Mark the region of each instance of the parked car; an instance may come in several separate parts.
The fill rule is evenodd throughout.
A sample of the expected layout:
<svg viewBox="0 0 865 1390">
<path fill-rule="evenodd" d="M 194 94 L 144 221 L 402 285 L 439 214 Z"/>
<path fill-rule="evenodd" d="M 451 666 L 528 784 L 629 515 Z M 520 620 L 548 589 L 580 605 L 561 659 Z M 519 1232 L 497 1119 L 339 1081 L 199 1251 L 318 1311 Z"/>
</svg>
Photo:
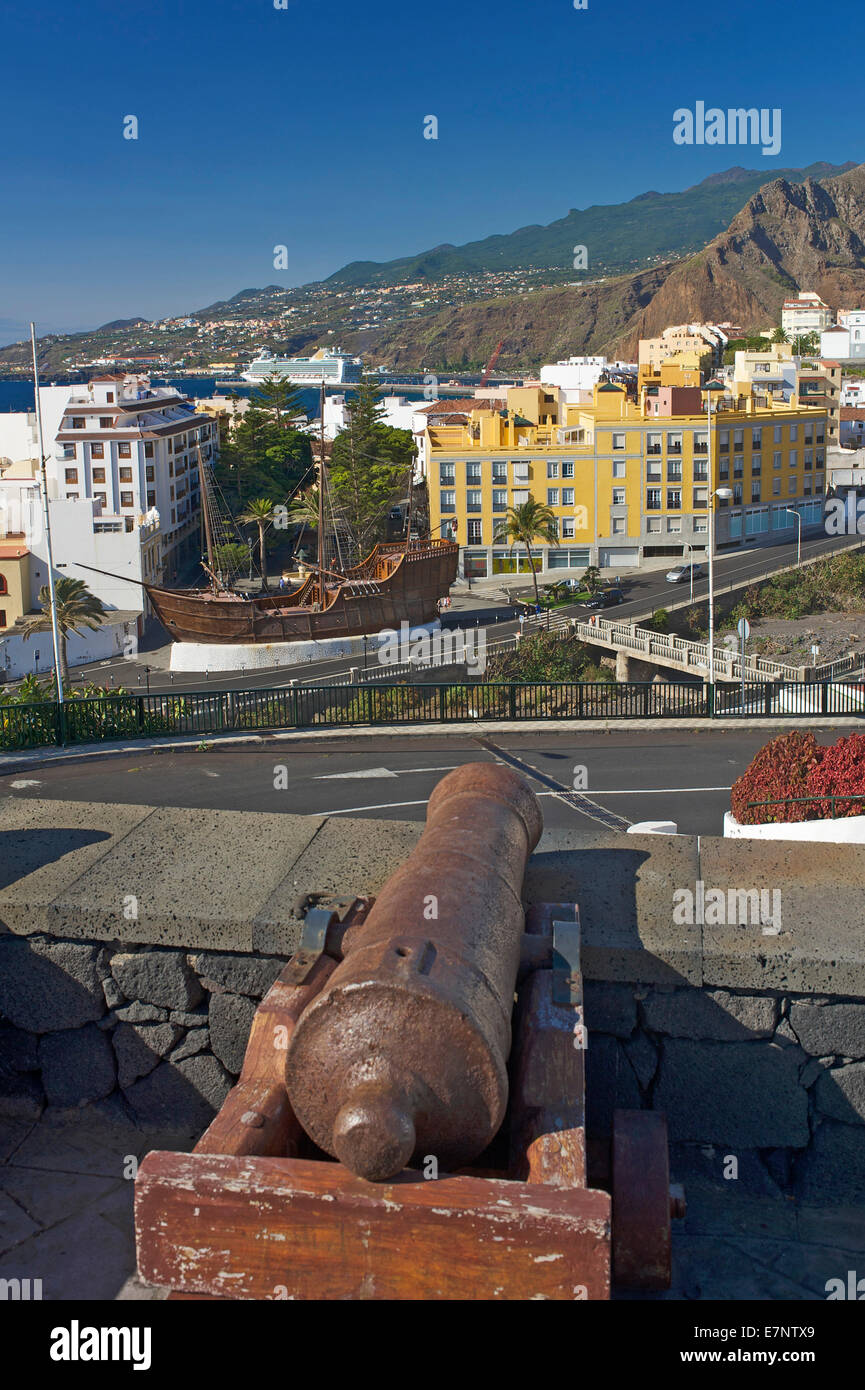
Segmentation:
<svg viewBox="0 0 865 1390">
<path fill-rule="evenodd" d="M 585 608 L 598 610 L 616 606 L 625 601 L 625 595 L 620 588 L 612 588 L 597 593 L 583 603 Z"/>
<path fill-rule="evenodd" d="M 669 583 L 677 583 L 688 582 L 691 576 L 696 580 L 704 577 L 704 567 L 700 564 L 684 564 L 675 567 L 666 573 L 666 581 Z"/>
</svg>

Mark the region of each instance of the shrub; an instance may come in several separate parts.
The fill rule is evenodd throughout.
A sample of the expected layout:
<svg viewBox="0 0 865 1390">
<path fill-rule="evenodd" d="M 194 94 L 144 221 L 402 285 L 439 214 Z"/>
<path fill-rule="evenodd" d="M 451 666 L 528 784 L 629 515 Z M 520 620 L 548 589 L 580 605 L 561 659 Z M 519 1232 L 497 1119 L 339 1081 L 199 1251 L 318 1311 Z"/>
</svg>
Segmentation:
<svg viewBox="0 0 865 1390">
<path fill-rule="evenodd" d="M 744 773 L 731 788 L 731 809 L 739 824 L 760 824 L 787 821 L 802 821 L 813 818 L 808 805 L 791 803 L 768 806 L 748 806 L 752 802 L 779 801 L 783 798 L 803 797 L 809 795 L 808 778 L 812 770 L 819 762 L 824 751 L 810 732 L 795 731 L 775 738 L 760 750 Z"/>
<path fill-rule="evenodd" d="M 843 800 L 834 804 L 827 800 L 813 803 L 808 808 L 810 818 L 840 818 L 865 814 L 865 735 L 852 734 L 841 738 L 832 746 L 823 750 L 821 759 L 810 771 L 807 782 L 809 795 L 829 795 L 848 796 L 853 793 L 862 792 L 862 800 Z"/>
</svg>

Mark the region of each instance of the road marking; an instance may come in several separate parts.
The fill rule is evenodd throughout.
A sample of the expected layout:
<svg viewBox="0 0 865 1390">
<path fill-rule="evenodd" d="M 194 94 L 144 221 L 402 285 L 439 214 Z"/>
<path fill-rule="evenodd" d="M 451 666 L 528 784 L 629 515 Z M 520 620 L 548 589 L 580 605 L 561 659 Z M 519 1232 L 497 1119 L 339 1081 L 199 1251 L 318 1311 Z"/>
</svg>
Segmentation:
<svg viewBox="0 0 865 1390">
<path fill-rule="evenodd" d="M 543 785 L 551 789 L 553 794 L 572 808 L 611 829 L 625 831 L 633 823 L 598 805 L 588 797 L 579 794 L 551 777 L 511 754 L 507 753 L 489 740 L 482 738 L 475 738 L 476 743 L 503 761 L 510 764 Z"/>
<path fill-rule="evenodd" d="M 643 788 L 637 789 L 592 789 L 592 795 L 596 797 L 624 795 L 651 795 L 716 792 L 731 791 L 731 786 L 718 786 L 716 787 L 688 787 L 648 789 Z"/>
<path fill-rule="evenodd" d="M 383 767 L 364 770 L 357 770 L 335 774 L 317 775 L 314 780 L 331 780 L 368 779 L 396 778 L 397 774 Z"/>
<path fill-rule="evenodd" d="M 318 811 L 306 813 L 311 816 L 333 816 L 343 814 L 355 814 L 363 812 L 382 809 L 386 810 L 412 806 L 427 805 L 430 798 L 408 801 L 387 803 L 349 808 L 342 808 L 326 811 Z M 544 791 L 535 794 L 538 798 L 551 797 L 561 798 L 561 793 L 557 791 Z M 626 827 L 631 822 L 622 822 Z"/>
<path fill-rule="evenodd" d="M 11 788 L 17 790 L 41 785 L 41 781 L 32 779 L 31 780 L 23 779 L 10 782 Z"/>
</svg>

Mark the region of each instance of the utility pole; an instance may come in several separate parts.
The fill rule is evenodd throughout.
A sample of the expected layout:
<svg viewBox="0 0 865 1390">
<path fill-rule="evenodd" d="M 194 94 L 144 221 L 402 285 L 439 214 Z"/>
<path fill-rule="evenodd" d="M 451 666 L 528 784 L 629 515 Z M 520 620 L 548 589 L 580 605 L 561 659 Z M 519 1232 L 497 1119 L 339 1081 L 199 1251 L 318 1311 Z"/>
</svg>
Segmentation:
<svg viewBox="0 0 865 1390">
<path fill-rule="evenodd" d="M 40 490 L 46 539 L 48 579 L 56 683 L 58 704 L 62 707 L 64 700 L 64 694 L 60 658 L 60 637 L 57 614 L 57 606 L 54 576 L 54 566 L 47 484 L 46 458 L 44 446 L 39 387 L 35 323 L 31 321 L 30 325 L 38 447 L 40 460 Z"/>
</svg>

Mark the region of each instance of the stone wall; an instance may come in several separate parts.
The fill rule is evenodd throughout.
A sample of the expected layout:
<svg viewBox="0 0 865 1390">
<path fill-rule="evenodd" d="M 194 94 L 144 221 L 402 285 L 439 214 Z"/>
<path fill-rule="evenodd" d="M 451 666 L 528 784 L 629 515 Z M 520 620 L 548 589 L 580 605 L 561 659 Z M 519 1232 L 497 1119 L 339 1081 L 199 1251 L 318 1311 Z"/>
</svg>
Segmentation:
<svg viewBox="0 0 865 1390">
<path fill-rule="evenodd" d="M 607 1137 L 614 1106 L 659 1108 L 667 1113 L 674 1152 L 688 1150 L 718 1169 L 732 1156 L 808 1202 L 862 1202 L 865 1188 L 865 847 L 679 836 L 582 835 L 562 831 L 545 834 L 526 872 L 525 900 L 579 903 L 588 1032 L 588 1136 Z M 409 853 L 423 829 L 418 823 L 8 799 L 0 804 L 0 1112 L 35 1119 L 45 1106 L 62 1110 L 114 1098 L 143 1128 L 203 1131 L 239 1073 L 254 1009 L 299 942 L 298 898 L 308 892 L 375 893 Z M 772 922 L 676 923 L 672 911 L 675 892 L 698 881 L 711 888 L 768 889 L 784 908 Z"/>
<path fill-rule="evenodd" d="M 75 1108 L 114 1096 L 121 1099 L 142 1128 L 201 1130 L 209 1123 L 240 1071 L 255 1007 L 282 969 L 286 958 L 250 954 L 143 947 L 120 943 L 94 945 L 39 936 L 0 938 L 0 1110 L 7 1118 L 36 1119 L 45 1107 Z"/>
<path fill-rule="evenodd" d="M 865 1192 L 865 1002 L 860 998 L 663 986 L 635 988 L 623 983 L 588 981 L 584 1004 L 588 1029 L 587 1072 L 587 1129 L 592 1138 L 609 1134 L 614 1106 L 657 1109 L 666 1113 L 672 1146 L 711 1149 L 719 1177 L 729 1156 L 742 1166 L 756 1159 L 775 1183 L 811 1205 L 862 1202 Z"/>
</svg>

